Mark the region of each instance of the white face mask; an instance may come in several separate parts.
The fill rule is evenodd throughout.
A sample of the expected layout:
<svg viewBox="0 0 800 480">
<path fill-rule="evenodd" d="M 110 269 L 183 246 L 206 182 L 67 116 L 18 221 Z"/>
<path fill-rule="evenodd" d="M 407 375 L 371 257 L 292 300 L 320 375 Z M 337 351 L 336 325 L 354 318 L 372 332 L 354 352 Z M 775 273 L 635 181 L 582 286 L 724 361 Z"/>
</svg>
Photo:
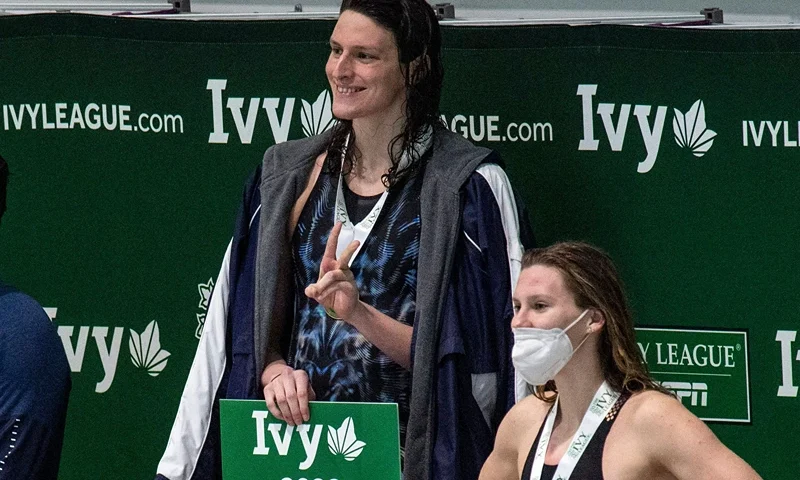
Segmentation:
<svg viewBox="0 0 800 480">
<path fill-rule="evenodd" d="M 543 385 L 554 377 L 568 362 L 574 353 L 588 338 L 588 334 L 574 350 L 571 342 L 566 332 L 583 318 L 589 310 L 585 309 L 566 329 L 513 328 L 514 342 L 512 353 L 512 360 L 515 368 L 525 381 L 532 385 Z"/>
</svg>

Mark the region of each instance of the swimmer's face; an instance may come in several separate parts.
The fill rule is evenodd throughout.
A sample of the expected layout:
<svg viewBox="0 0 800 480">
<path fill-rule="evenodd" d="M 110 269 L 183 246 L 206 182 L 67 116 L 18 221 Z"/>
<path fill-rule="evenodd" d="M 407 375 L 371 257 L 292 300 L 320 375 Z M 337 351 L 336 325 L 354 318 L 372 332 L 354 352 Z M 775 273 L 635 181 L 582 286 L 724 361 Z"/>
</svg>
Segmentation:
<svg viewBox="0 0 800 480">
<path fill-rule="evenodd" d="M 405 80 L 399 59 L 397 46 L 392 32 L 381 26 L 368 17 L 350 10 L 342 12 L 330 38 L 331 51 L 326 66 L 326 74 L 333 93 L 333 113 L 337 118 L 347 120 L 368 119 L 379 124 L 390 125 L 403 119 L 406 94 Z"/>
<path fill-rule="evenodd" d="M 567 287 L 562 274 L 557 268 L 541 265 L 534 265 L 521 271 L 512 299 L 515 313 L 511 323 L 512 328 L 538 328 L 542 329 L 565 328 L 577 318 L 585 310 L 576 305 L 575 296 Z M 579 330 L 577 326 L 568 332 Z"/>
</svg>

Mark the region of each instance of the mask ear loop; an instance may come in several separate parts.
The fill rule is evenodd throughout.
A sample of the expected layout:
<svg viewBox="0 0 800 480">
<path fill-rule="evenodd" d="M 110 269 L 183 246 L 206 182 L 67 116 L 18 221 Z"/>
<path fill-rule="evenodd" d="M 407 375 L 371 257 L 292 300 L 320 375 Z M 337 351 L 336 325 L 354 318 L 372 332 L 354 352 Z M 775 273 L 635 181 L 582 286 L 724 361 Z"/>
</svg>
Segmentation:
<svg viewBox="0 0 800 480">
<path fill-rule="evenodd" d="M 588 307 L 587 309 L 585 309 L 583 313 L 570 324 L 564 331 L 565 332 L 571 328 L 583 318 L 589 311 Z M 581 341 L 578 346 L 573 349 L 573 354 L 582 346 L 589 337 L 591 334 L 591 332 L 588 332 Z"/>
<path fill-rule="evenodd" d="M 591 334 L 592 333 L 587 333 L 583 340 L 580 342 L 578 346 L 574 348 L 573 353 L 574 354 L 585 342 L 589 337 Z"/>
<path fill-rule="evenodd" d="M 564 332 L 568 331 L 571 328 L 583 318 L 589 311 L 589 309 L 587 308 L 569 325 L 564 329 Z"/>
</svg>

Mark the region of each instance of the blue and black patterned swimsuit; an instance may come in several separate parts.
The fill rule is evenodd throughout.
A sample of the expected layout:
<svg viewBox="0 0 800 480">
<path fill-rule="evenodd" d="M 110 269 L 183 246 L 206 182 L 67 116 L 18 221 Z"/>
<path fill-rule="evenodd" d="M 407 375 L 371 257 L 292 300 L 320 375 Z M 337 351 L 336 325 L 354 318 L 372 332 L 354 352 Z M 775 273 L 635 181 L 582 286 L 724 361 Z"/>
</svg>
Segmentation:
<svg viewBox="0 0 800 480">
<path fill-rule="evenodd" d="M 302 212 L 292 239 L 292 248 L 296 290 L 294 331 L 290 362 L 293 367 L 307 372 L 318 400 L 373 402 L 395 402 L 399 404 L 401 443 L 405 438 L 405 429 L 409 414 L 410 388 L 410 373 L 369 342 L 356 329 L 345 322 L 328 317 L 321 305 L 303 294 L 305 287 L 317 281 L 321 261 L 330 232 L 334 224 L 334 213 L 338 176 L 322 172 Z M 360 299 L 390 317 L 407 325 L 413 325 L 416 306 L 417 264 L 419 247 L 421 174 L 392 188 L 378 219 L 351 266 L 360 294 Z"/>
</svg>

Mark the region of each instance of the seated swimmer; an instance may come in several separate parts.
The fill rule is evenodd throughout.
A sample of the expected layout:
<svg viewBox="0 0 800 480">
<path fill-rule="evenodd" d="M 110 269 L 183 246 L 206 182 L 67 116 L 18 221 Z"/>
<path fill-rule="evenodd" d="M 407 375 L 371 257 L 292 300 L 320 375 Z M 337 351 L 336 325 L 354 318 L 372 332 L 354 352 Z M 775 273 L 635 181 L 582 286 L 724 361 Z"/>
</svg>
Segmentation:
<svg viewBox="0 0 800 480">
<path fill-rule="evenodd" d="M 520 401 L 505 417 L 499 429 L 493 451 L 482 468 L 480 480 L 612 479 L 616 480 L 667 479 L 740 480 L 761 478 L 750 466 L 720 442 L 706 425 L 686 409 L 677 399 L 650 377 L 636 344 L 632 320 L 616 269 L 607 254 L 585 243 L 560 243 L 547 248 L 530 250 L 523 256 L 522 269 L 513 297 L 515 313 L 512 323 L 515 339 L 512 355 L 517 372 L 534 388 L 533 394 Z"/>
</svg>

